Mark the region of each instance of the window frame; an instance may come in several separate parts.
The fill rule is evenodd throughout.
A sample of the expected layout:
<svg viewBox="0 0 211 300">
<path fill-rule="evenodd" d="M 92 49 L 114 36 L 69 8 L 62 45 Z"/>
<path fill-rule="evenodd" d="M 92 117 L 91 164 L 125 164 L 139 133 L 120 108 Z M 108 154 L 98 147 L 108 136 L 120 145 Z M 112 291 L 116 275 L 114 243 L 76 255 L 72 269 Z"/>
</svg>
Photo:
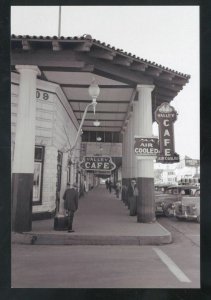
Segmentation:
<svg viewBox="0 0 211 300">
<path fill-rule="evenodd" d="M 45 146 L 39 145 L 35 145 L 34 163 L 34 166 L 39 165 L 41 166 L 41 169 L 39 173 L 40 177 L 41 177 L 39 187 L 39 200 L 34 200 L 34 184 L 35 178 L 34 176 L 33 179 L 33 185 L 32 202 L 32 206 L 42 205 L 42 201 L 43 187 L 43 176 L 44 168 L 45 150 Z M 36 148 L 41 148 L 42 150 L 42 155 L 41 159 L 36 158 L 35 156 L 36 152 Z M 34 175 L 35 177 L 35 169 L 34 171 Z"/>
</svg>

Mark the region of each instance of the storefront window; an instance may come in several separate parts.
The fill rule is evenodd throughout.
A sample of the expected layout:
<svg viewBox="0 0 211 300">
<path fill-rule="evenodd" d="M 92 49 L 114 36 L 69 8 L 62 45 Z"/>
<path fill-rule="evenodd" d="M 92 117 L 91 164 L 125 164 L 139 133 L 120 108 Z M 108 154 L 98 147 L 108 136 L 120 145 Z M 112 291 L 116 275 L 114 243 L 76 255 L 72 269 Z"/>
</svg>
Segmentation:
<svg viewBox="0 0 211 300">
<path fill-rule="evenodd" d="M 35 146 L 34 166 L 34 170 L 33 189 L 33 205 L 41 205 L 42 203 L 42 190 L 43 174 L 44 156 L 44 147 L 42 146 Z"/>
<path fill-rule="evenodd" d="M 57 161 L 57 191 L 58 193 L 61 189 L 61 183 L 62 167 L 62 163 L 63 153 L 59 151 L 58 150 Z"/>
<path fill-rule="evenodd" d="M 112 142 L 112 133 L 110 132 L 105 132 L 105 142 L 110 143 Z"/>
<path fill-rule="evenodd" d="M 97 131 L 96 140 L 97 142 L 98 140 L 101 142 L 105 142 L 104 136 L 104 132 L 103 131 L 99 131 L 98 133 Z M 99 139 L 100 137 L 100 140 Z"/>
<path fill-rule="evenodd" d="M 90 142 L 96 142 L 96 132 L 94 131 L 90 131 Z"/>
<path fill-rule="evenodd" d="M 88 131 L 84 131 L 82 135 L 82 142 L 89 142 L 89 132 Z"/>
<path fill-rule="evenodd" d="M 120 141 L 119 136 L 119 132 L 113 132 L 113 141 L 111 142 L 115 143 L 119 143 Z"/>
</svg>

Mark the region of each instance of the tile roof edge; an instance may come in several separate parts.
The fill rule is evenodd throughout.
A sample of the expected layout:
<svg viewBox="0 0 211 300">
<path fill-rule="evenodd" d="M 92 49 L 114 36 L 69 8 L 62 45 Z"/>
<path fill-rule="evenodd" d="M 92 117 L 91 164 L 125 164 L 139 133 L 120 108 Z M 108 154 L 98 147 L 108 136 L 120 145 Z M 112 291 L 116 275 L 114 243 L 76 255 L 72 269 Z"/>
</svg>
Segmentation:
<svg viewBox="0 0 211 300">
<path fill-rule="evenodd" d="M 41 35 L 39 36 L 31 35 L 33 36 L 27 35 L 19 35 L 11 34 L 11 39 L 29 39 L 56 40 L 83 40 L 88 40 L 92 41 L 97 45 L 99 45 L 105 47 L 110 49 L 108 50 L 112 50 L 122 55 L 126 55 L 126 56 L 134 59 L 138 62 L 149 64 L 153 67 L 161 68 L 166 71 L 168 72 L 172 72 L 178 75 L 179 76 L 186 77 L 184 78 L 189 79 L 192 77 L 188 74 L 185 74 L 171 69 L 167 67 L 161 65 L 155 62 L 148 61 L 147 59 L 144 59 L 120 49 L 100 41 L 92 38 L 93 37 L 89 34 L 85 34 L 81 36 L 77 36 L 71 37 L 70 36 L 66 37 L 62 36 L 60 37 L 53 35 L 55 36 L 45 36 L 45 37 Z"/>
</svg>

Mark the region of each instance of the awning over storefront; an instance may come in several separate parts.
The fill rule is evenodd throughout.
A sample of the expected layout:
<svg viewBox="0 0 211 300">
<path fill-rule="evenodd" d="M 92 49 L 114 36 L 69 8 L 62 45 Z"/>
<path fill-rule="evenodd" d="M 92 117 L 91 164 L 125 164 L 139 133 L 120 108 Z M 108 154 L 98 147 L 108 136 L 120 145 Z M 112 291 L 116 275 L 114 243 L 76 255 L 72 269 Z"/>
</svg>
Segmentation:
<svg viewBox="0 0 211 300">
<path fill-rule="evenodd" d="M 174 71 L 152 62 L 140 58 L 136 56 L 96 40 L 89 35 L 85 35 L 81 37 L 66 37 L 20 36 L 12 35 L 11 40 L 11 67 L 13 72 L 17 72 L 15 68 L 16 65 L 37 65 L 41 72 L 40 79 L 58 84 L 61 88 L 69 103 L 79 123 L 80 123 L 84 111 L 87 104 L 91 102 L 88 92 L 88 88 L 92 81 L 93 77 L 100 88 L 100 94 L 97 100 L 96 116 L 91 109 L 88 112 L 83 127 L 84 131 L 97 130 L 93 123 L 96 119 L 100 121 L 100 127 L 97 128 L 98 131 L 115 131 L 120 132 L 125 125 L 130 113 L 133 101 L 137 100 L 137 95 L 136 88 L 137 84 L 153 84 L 155 88 L 152 95 L 152 108 L 153 112 L 163 102 L 169 102 L 174 99 L 189 79 L 191 76 Z"/>
</svg>

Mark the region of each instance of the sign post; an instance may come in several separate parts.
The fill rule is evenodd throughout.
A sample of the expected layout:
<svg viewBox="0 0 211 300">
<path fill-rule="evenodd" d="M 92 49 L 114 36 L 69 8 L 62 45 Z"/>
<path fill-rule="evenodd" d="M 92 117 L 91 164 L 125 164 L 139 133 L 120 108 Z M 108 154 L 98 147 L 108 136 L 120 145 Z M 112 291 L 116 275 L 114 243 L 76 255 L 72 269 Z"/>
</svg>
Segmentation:
<svg viewBox="0 0 211 300">
<path fill-rule="evenodd" d="M 156 109 L 155 114 L 155 119 L 159 126 L 159 133 L 160 149 L 160 153 L 157 157 L 157 162 L 160 163 L 174 163 L 179 162 L 179 156 L 176 152 L 175 154 L 174 143 L 174 129 L 173 124 L 177 119 L 177 113 L 175 109 L 166 102 L 164 102 Z"/>
</svg>

